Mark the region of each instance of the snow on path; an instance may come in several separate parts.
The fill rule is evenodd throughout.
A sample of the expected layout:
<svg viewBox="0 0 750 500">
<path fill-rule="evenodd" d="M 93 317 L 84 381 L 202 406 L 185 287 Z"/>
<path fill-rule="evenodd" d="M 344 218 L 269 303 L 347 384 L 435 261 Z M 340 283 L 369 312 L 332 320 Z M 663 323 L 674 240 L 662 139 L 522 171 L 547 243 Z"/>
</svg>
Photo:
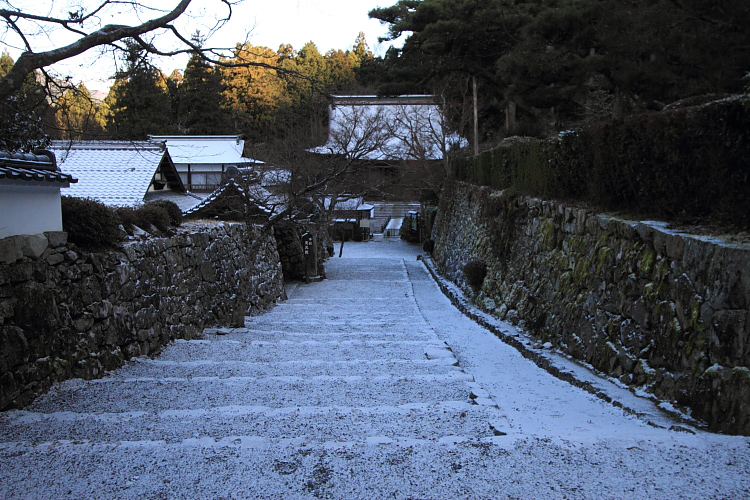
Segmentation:
<svg viewBox="0 0 750 500">
<path fill-rule="evenodd" d="M 675 425 L 652 404 L 552 353 L 545 354 L 643 416 L 636 417 L 583 390 L 555 378 L 455 309 L 418 259 L 419 249 L 400 242 L 349 243 L 327 263 L 328 279 L 320 283 L 288 285 L 289 299 L 262 316 L 247 318 L 246 328 L 207 329 L 202 339 L 172 342 L 157 359 L 139 358 L 98 381 L 71 380 L 60 384 L 24 410 L 0 413 L 0 498 L 85 498 L 452 499 L 593 499 L 750 498 L 750 438 L 709 434 L 682 423 Z M 523 333 L 502 322 L 492 325 L 525 342 Z"/>
</svg>

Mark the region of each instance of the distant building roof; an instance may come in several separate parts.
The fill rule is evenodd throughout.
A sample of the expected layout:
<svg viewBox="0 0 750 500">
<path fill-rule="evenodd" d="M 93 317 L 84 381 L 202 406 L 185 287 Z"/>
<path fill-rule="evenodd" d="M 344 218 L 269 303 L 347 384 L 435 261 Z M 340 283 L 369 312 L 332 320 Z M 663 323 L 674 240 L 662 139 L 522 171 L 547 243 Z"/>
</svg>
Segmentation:
<svg viewBox="0 0 750 500">
<path fill-rule="evenodd" d="M 173 191 L 163 190 L 157 191 L 149 191 L 145 196 L 143 201 L 147 203 L 155 201 L 170 201 L 176 204 L 180 209 L 184 213 L 188 211 L 203 201 L 205 197 L 191 192 L 182 193 Z"/>
<path fill-rule="evenodd" d="M 146 141 L 135 142 L 125 141 L 53 141 L 51 148 L 55 153 L 59 164 L 67 171 L 79 179 L 78 184 L 72 187 L 69 194 L 78 197 L 95 199 L 107 205 L 120 206 L 133 206 L 142 204 L 156 174 L 160 174 L 155 184 L 157 188 L 167 185 L 174 191 L 184 192 L 185 190 L 168 153 L 162 144 Z"/>
<path fill-rule="evenodd" d="M 0 151 L 0 184 L 13 184 L 33 186 L 46 185 L 57 187 L 69 187 L 71 183 L 79 182 L 71 175 L 60 171 L 57 166 L 54 154 L 48 151 L 38 151 L 38 154 L 30 153 L 15 153 Z"/>
<path fill-rule="evenodd" d="M 261 162 L 243 156 L 244 142 L 240 135 L 225 135 L 209 136 L 187 135 L 150 135 L 150 139 L 154 141 L 164 141 L 174 164 L 189 164 L 193 165 L 208 164 L 218 164 L 244 166 Z"/>
<path fill-rule="evenodd" d="M 442 113 L 433 96 L 429 95 L 406 95 L 394 97 L 380 97 L 373 95 L 360 95 L 348 96 L 338 95 L 333 97 L 333 102 L 330 108 L 329 136 L 325 145 L 310 149 L 312 153 L 344 155 L 358 159 L 371 160 L 438 160 L 443 158 L 443 150 L 465 145 L 467 141 L 456 134 L 449 134 L 446 129 Z"/>
<path fill-rule="evenodd" d="M 334 211 L 369 211 L 374 208 L 372 205 L 364 203 L 362 196 L 353 198 L 346 198 L 338 199 L 334 207 Z M 331 198 L 327 197 L 324 201 L 324 209 L 329 210 L 331 203 Z"/>
<path fill-rule="evenodd" d="M 214 218 L 242 220 L 248 217 L 268 218 L 272 215 L 274 210 L 265 205 L 259 195 L 270 194 L 257 185 L 242 185 L 233 178 L 229 178 L 218 188 L 211 193 L 201 202 L 185 212 L 186 216 L 193 218 Z"/>
</svg>

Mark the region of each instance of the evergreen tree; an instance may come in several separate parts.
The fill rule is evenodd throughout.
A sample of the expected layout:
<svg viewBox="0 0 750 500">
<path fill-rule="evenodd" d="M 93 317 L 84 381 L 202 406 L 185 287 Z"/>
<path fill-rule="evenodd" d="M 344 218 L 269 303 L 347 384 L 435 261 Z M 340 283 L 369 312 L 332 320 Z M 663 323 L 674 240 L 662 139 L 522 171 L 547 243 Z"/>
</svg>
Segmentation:
<svg viewBox="0 0 750 500">
<path fill-rule="evenodd" d="M 55 104 L 55 114 L 56 130 L 55 137 L 59 139 L 70 140 L 92 139 L 101 137 L 103 133 L 103 127 L 98 115 L 97 107 L 85 85 L 81 83 L 78 87 L 67 90 Z"/>
<path fill-rule="evenodd" d="M 554 0 L 541 2 L 537 0 L 400 0 L 394 6 L 372 10 L 370 16 L 390 25 L 388 39 L 408 34 L 402 49 L 390 49 L 383 62 L 387 79 L 377 92 L 388 94 L 429 91 L 437 87 L 446 88 L 448 100 L 459 101 L 465 98 L 464 86 L 447 87 L 445 82 L 475 78 L 479 81 L 480 123 L 489 129 L 498 129 L 517 107 L 520 119 L 543 125 L 525 132 L 544 133 L 555 127 L 564 127 L 581 120 L 604 118 L 647 109 L 660 109 L 664 104 L 692 95 L 742 91 L 742 78 L 750 66 L 750 5 L 746 2 L 713 2 L 705 0 Z"/>
<path fill-rule="evenodd" d="M 180 70 L 176 69 L 166 78 L 166 87 L 169 99 L 171 114 L 171 125 L 176 133 L 185 133 L 185 127 L 180 114 L 180 105 L 182 96 L 181 88 L 184 78 L 183 74 Z"/>
<path fill-rule="evenodd" d="M 352 88 L 356 81 L 353 60 L 344 51 L 331 49 L 325 54 L 326 74 L 324 78 L 325 91 L 330 93 L 337 92 L 341 92 Z"/>
<path fill-rule="evenodd" d="M 189 60 L 186 67 L 183 81 L 180 87 L 180 94 L 179 115 L 187 133 L 197 135 L 215 135 L 230 132 L 231 128 L 228 113 L 224 106 L 223 89 L 223 83 L 221 73 L 197 54 L 193 54 Z"/>
<path fill-rule="evenodd" d="M 35 72 L 28 75 L 21 89 L 6 99 L 0 102 L 0 150 L 7 151 L 32 151 L 37 148 L 46 147 L 50 141 L 44 127 L 42 118 L 48 108 L 45 90 L 38 82 Z M 13 67 L 14 61 L 6 50 L 0 56 L 0 79 Z"/>
<path fill-rule="evenodd" d="M 264 141 L 273 131 L 276 126 L 279 109 L 287 103 L 289 98 L 286 92 L 284 83 L 275 70 L 269 67 L 255 66 L 238 67 L 221 68 L 224 79 L 224 97 L 231 121 L 233 130 L 238 130 L 257 141 Z M 245 43 L 236 48 L 234 56 L 229 62 L 251 62 L 275 66 L 280 56 L 268 47 L 256 47 Z"/>
<path fill-rule="evenodd" d="M 115 92 L 113 105 L 111 107 L 111 116 L 107 126 L 108 131 L 116 138 L 136 140 L 146 139 L 149 134 L 162 134 L 172 132 L 170 103 L 165 80 L 159 71 L 150 64 L 146 56 L 136 43 L 129 43 L 125 61 L 126 67 L 123 72 L 118 73 L 117 77 L 122 83 L 112 88 Z"/>
</svg>

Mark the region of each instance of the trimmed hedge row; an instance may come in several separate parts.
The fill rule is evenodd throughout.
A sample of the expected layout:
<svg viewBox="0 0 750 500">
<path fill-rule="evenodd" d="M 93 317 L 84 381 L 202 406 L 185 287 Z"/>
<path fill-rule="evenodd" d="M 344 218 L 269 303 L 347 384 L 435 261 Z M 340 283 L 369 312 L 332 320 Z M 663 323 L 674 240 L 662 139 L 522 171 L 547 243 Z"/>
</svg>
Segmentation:
<svg viewBox="0 0 750 500">
<path fill-rule="evenodd" d="M 742 228 L 750 228 L 750 96 L 744 95 L 696 106 L 634 116 L 561 134 L 559 138 L 550 141 L 522 138 L 517 138 L 479 156 L 455 160 L 455 176 L 460 180 L 501 189 L 510 188 L 533 195 L 585 201 L 609 210 L 623 210 L 680 222 L 693 222 L 708 219 Z"/>
<path fill-rule="evenodd" d="M 148 231 L 153 227 L 166 234 L 173 226 L 177 226 L 181 223 L 182 213 L 178 206 L 172 202 L 164 200 L 148 203 L 137 208 L 129 207 L 123 207 L 113 208 L 93 199 L 68 196 L 61 196 L 61 202 L 63 230 L 67 232 L 69 241 L 84 247 L 98 247 L 115 246 L 129 234 L 133 234 L 134 225 Z"/>
</svg>

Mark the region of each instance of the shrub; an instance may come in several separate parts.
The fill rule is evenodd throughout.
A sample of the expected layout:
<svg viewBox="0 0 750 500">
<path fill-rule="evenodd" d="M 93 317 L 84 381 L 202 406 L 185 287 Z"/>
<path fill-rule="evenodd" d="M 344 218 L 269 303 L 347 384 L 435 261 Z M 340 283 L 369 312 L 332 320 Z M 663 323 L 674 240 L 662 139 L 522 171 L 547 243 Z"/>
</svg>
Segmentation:
<svg viewBox="0 0 750 500">
<path fill-rule="evenodd" d="M 177 204 L 171 201 L 165 200 L 157 200 L 146 205 L 153 205 L 162 208 L 166 210 L 169 216 L 170 220 L 170 224 L 173 226 L 178 226 L 181 224 L 183 215 L 181 210 Z"/>
<path fill-rule="evenodd" d="M 526 194 L 584 201 L 608 210 L 617 210 L 678 222 L 714 221 L 744 229 L 750 228 L 750 157 L 747 153 L 750 142 L 750 96 L 738 96 L 691 107 L 673 108 L 657 113 L 640 114 L 561 133 L 558 140 L 541 141 L 535 139 L 509 138 L 494 149 L 475 157 L 463 158 L 456 162 L 456 177 L 461 180 L 500 189 L 511 187 Z"/>
<path fill-rule="evenodd" d="M 159 231 L 166 232 L 170 229 L 170 216 L 166 209 L 156 205 L 153 203 L 149 203 L 138 208 L 136 212 L 139 222 L 138 226 L 144 229 L 148 227 L 149 224 L 155 226 Z"/>
<path fill-rule="evenodd" d="M 428 253 L 432 253 L 434 250 L 435 243 L 433 239 L 427 238 L 423 243 L 423 247 L 422 245 L 423 251 L 424 251 Z"/>
<path fill-rule="evenodd" d="M 132 235 L 134 231 L 134 226 L 138 225 L 140 221 L 139 221 L 136 209 L 132 207 L 118 207 L 116 210 L 117 215 L 121 218 L 122 224 L 128 233 Z"/>
<path fill-rule="evenodd" d="M 467 283 L 476 291 L 480 289 L 484 281 L 487 270 L 487 265 L 485 261 L 481 259 L 477 259 L 471 261 L 464 265 L 463 270 L 464 277 Z"/>
<path fill-rule="evenodd" d="M 114 246 L 122 240 L 124 235 L 120 228 L 121 220 L 115 210 L 93 199 L 62 196 L 61 201 L 63 228 L 67 233 L 70 241 L 82 246 Z"/>
</svg>

